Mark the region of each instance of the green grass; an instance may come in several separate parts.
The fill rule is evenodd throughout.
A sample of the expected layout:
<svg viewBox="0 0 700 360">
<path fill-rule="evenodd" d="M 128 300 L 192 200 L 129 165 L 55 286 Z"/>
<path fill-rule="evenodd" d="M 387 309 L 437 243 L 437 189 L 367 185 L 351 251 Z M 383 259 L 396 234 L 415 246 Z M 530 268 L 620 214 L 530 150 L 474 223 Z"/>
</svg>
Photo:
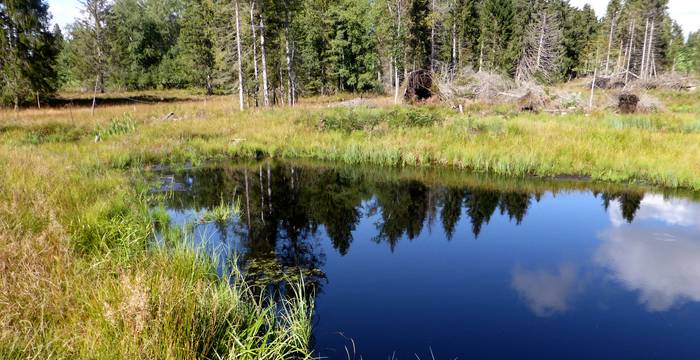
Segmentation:
<svg viewBox="0 0 700 360">
<path fill-rule="evenodd" d="M 598 188 L 610 182 L 660 186 L 677 189 L 700 190 L 700 114 L 693 105 L 700 102 L 700 93 L 659 93 L 668 110 L 642 115 L 612 115 L 603 109 L 587 114 L 516 114 L 510 106 L 469 105 L 464 115 L 444 107 L 395 107 L 388 98 L 372 99 L 374 108 L 328 108 L 318 98 L 294 108 L 238 111 L 230 97 L 213 97 L 205 101 L 187 101 L 97 108 L 93 117 L 89 108 L 65 108 L 0 112 L 0 264 L 4 276 L 0 284 L 0 358 L 225 358 L 242 359 L 308 357 L 312 305 L 307 296 L 291 297 L 282 316 L 263 305 L 243 278 L 223 279 L 216 276 L 216 265 L 190 244 L 186 230 L 170 228 L 167 214 L 141 179 L 143 169 L 155 166 L 187 167 L 212 162 L 270 157 L 339 162 L 349 166 L 405 167 L 421 178 L 423 169 L 455 169 L 454 181 L 472 181 L 458 170 L 505 175 L 521 180 L 515 183 L 538 189 L 529 177 L 573 176 L 591 179 Z M 206 220 L 223 222 L 236 214 L 236 202 L 222 204 L 207 212 Z M 161 246 L 152 246 L 156 229 L 167 237 Z M 292 281 L 301 293 L 303 276 Z M 178 120 L 164 120 L 164 114 L 175 113 Z M 96 130 L 103 141 L 94 142 Z"/>
<path fill-rule="evenodd" d="M 221 199 L 221 203 L 217 206 L 204 212 L 201 216 L 200 221 L 203 222 L 216 222 L 223 223 L 229 220 L 233 216 L 239 216 L 241 211 L 240 204 L 240 199 L 236 198 L 231 204 L 225 203 L 223 198 Z"/>
</svg>

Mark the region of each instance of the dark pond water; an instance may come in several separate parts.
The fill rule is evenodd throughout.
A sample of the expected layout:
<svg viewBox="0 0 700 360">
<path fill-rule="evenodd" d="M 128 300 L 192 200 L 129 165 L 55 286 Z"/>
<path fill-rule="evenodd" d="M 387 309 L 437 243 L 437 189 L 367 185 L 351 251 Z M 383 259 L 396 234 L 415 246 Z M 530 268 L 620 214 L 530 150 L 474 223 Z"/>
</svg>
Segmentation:
<svg viewBox="0 0 700 360">
<path fill-rule="evenodd" d="M 511 181 L 476 177 L 461 173 L 262 163 L 190 170 L 161 175 L 165 188 L 174 190 L 165 202 L 174 223 L 189 222 L 226 199 L 240 198 L 242 213 L 224 224 L 212 223 L 196 225 L 197 239 L 207 239 L 208 249 L 217 249 L 223 263 L 236 251 L 242 263 L 277 268 L 270 274 L 303 270 L 317 278 L 314 344 L 318 357 L 347 359 L 346 346 L 355 359 L 420 358 L 452 359 L 485 358 L 700 358 L 700 205 L 697 194 L 677 195 L 572 182 Z"/>
</svg>

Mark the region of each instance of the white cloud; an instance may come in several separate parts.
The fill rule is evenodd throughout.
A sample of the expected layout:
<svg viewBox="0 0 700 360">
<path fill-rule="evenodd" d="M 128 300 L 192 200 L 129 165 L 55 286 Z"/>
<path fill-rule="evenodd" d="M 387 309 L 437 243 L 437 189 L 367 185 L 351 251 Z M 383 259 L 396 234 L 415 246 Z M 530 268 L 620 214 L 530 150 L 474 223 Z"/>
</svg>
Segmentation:
<svg viewBox="0 0 700 360">
<path fill-rule="evenodd" d="M 534 314 L 541 317 L 547 317 L 558 313 L 562 313 L 567 311 L 569 307 L 569 302 L 574 292 L 578 289 L 576 285 L 577 281 L 577 274 L 573 265 L 569 264 L 564 264 L 559 267 L 558 272 L 552 273 L 541 270 L 532 271 L 524 269 L 520 266 L 516 266 L 512 275 L 512 286 L 525 301 Z"/>
<path fill-rule="evenodd" d="M 700 301 L 700 204 L 684 199 L 668 199 L 656 194 L 646 194 L 640 204 L 632 224 L 627 224 L 622 216 L 619 201 L 614 201 L 609 207 L 608 214 L 613 227 L 600 236 L 603 243 L 597 252 L 596 261 L 612 272 L 612 276 L 630 290 L 640 291 L 640 301 L 651 311 L 663 311 L 687 301 Z"/>
<path fill-rule="evenodd" d="M 691 227 L 689 226 L 694 226 L 700 229 L 700 203 L 693 202 L 685 199 L 665 199 L 662 195 L 654 194 L 646 194 L 640 203 L 640 207 L 634 217 L 635 221 L 650 220 L 660 221 L 670 225 Z M 608 210 L 608 214 L 612 224 L 617 227 L 626 224 L 622 216 L 620 208 L 620 204 L 618 200 L 611 202 Z"/>
<path fill-rule="evenodd" d="M 662 226 L 648 227 L 629 226 L 614 227 L 600 236 L 603 243 L 596 253 L 595 260 L 602 266 L 610 271 L 613 278 L 630 290 L 639 292 L 639 301 L 650 311 L 664 311 L 688 301 L 700 301 L 700 232 L 693 228 L 683 228 Z"/>
</svg>

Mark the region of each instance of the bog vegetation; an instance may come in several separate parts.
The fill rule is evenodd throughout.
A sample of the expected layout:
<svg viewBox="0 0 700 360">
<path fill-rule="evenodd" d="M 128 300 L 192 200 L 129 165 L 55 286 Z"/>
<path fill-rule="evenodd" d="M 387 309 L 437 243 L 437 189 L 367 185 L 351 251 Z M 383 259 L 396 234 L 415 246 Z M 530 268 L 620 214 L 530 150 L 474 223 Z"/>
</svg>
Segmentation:
<svg viewBox="0 0 700 360">
<path fill-rule="evenodd" d="M 668 15 L 665 0 L 611 0 L 606 16 L 598 20 L 589 6 L 579 10 L 565 1 L 483 0 L 337 0 L 329 1 L 85 0 L 81 18 L 66 29 L 50 28 L 45 0 L 0 2 L 0 103 L 13 109 L 0 109 L 0 325 L 0 358 L 309 358 L 313 304 L 298 276 L 281 306 L 272 304 L 239 272 L 219 276 L 216 263 L 194 248 L 188 230 L 171 227 L 167 213 L 140 175 L 151 166 L 191 166 L 221 159 L 301 158 L 387 166 L 443 166 L 522 177 L 573 176 L 597 181 L 630 182 L 700 191 L 700 93 L 693 91 L 692 74 L 700 69 L 700 33 L 687 38 Z M 222 223 L 240 214 L 238 199 L 224 199 L 198 220 Z M 403 104 L 404 94 L 426 94 L 417 104 Z"/>
</svg>

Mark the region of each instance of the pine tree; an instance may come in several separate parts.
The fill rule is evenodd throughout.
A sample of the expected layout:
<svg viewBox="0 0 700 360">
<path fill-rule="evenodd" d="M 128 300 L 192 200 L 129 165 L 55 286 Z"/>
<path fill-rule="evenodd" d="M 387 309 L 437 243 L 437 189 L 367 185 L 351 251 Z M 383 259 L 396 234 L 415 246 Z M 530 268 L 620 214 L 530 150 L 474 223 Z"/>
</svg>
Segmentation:
<svg viewBox="0 0 700 360">
<path fill-rule="evenodd" d="M 32 97 L 51 95 L 55 91 L 57 84 L 56 60 L 60 45 L 55 34 L 49 30 L 49 21 L 48 6 L 43 0 L 5 0 L 0 5 L 0 71 L 0 103 L 7 105 L 12 103 L 16 110 L 21 103 Z"/>
</svg>

